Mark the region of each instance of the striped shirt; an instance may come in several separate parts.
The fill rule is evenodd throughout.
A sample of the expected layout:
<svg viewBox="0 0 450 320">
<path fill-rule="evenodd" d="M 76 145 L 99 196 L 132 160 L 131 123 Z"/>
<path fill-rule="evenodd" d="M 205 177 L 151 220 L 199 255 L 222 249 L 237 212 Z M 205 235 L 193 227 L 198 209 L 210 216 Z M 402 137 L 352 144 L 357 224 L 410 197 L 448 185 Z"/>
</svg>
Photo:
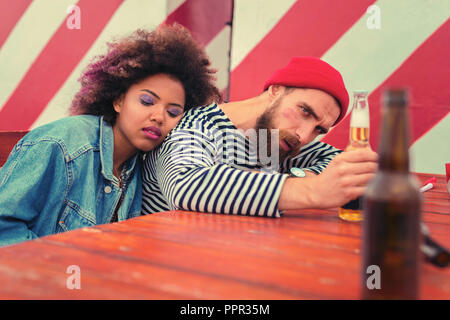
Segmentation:
<svg viewBox="0 0 450 320">
<path fill-rule="evenodd" d="M 211 105 L 192 109 L 187 112 L 176 127 L 171 132 L 160 147 L 149 152 L 145 157 L 143 179 L 143 214 L 174 210 L 183 210 L 214 213 L 279 217 L 278 202 L 283 184 L 291 167 L 297 167 L 313 171 L 318 174 L 322 172 L 328 164 L 341 150 L 319 141 L 311 143 L 303 148 L 297 156 L 288 159 L 274 168 L 272 162 L 262 164 L 261 157 L 257 157 L 257 150 L 242 131 L 237 129 L 216 103 Z"/>
</svg>

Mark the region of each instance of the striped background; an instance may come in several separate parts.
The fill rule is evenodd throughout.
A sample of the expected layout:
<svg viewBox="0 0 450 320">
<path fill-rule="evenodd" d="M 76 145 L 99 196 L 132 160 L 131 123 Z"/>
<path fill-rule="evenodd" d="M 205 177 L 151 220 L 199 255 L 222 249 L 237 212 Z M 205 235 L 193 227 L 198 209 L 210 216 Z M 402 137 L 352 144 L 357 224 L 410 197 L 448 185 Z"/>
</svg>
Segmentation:
<svg viewBox="0 0 450 320">
<path fill-rule="evenodd" d="M 411 91 L 412 158 L 414 171 L 444 174 L 444 162 L 450 162 L 450 20 L 450 0 L 440 0 L 206 0 L 0 0 L 0 130 L 30 129 L 65 116 L 74 94 L 79 88 L 77 81 L 82 71 L 93 57 L 105 51 L 107 41 L 128 34 L 138 28 L 153 28 L 164 22 L 178 22 L 188 27 L 205 46 L 219 72 L 218 85 L 231 100 L 243 99 L 259 93 L 264 82 L 273 70 L 286 64 L 292 55 L 310 55 L 320 57 L 341 70 L 349 91 L 365 89 L 370 92 L 369 101 L 371 112 L 371 145 L 377 150 L 380 119 L 380 96 L 384 87 L 398 85 L 407 86 Z M 349 117 L 322 139 L 342 149 L 347 144 Z M 68 29 L 67 22 L 75 13 L 66 10 L 75 3 L 80 9 L 80 29 Z M 370 29 L 367 24 L 374 18 L 373 11 L 366 12 L 373 4 L 379 9 L 380 29 Z"/>
</svg>

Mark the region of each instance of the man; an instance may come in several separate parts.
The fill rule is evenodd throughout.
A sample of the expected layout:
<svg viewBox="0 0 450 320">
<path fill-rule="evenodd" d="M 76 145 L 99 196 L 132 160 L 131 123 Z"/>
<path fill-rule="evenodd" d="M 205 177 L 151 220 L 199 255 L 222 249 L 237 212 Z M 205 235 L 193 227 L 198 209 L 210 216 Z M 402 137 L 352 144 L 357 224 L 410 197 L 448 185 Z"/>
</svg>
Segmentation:
<svg viewBox="0 0 450 320">
<path fill-rule="evenodd" d="M 377 155 L 368 149 L 342 153 L 339 149 L 318 141 L 312 142 L 319 135 L 325 133 L 345 116 L 348 107 L 349 97 L 340 73 L 324 61 L 310 57 L 295 57 L 283 68 L 275 72 L 265 85 L 263 93 L 247 100 L 195 108 L 186 113 L 178 125 L 169 135 L 158 150 L 147 154 L 144 167 L 143 214 L 177 209 L 206 212 L 279 217 L 287 209 L 323 208 L 338 207 L 364 193 L 364 186 L 374 175 L 377 165 Z"/>
</svg>

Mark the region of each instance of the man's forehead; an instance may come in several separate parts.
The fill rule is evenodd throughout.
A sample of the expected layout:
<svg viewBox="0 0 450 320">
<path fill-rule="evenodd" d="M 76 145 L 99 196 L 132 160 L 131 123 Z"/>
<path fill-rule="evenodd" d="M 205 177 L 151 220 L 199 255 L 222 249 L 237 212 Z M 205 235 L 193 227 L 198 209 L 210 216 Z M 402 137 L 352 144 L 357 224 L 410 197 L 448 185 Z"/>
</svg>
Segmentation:
<svg viewBox="0 0 450 320">
<path fill-rule="evenodd" d="M 299 96 L 306 97 L 308 97 L 326 99 L 340 111 L 340 104 L 337 98 L 329 93 L 320 89 L 312 88 L 304 88 L 290 87 L 286 87 L 286 94 L 288 94 L 292 92 L 297 92 Z"/>
</svg>

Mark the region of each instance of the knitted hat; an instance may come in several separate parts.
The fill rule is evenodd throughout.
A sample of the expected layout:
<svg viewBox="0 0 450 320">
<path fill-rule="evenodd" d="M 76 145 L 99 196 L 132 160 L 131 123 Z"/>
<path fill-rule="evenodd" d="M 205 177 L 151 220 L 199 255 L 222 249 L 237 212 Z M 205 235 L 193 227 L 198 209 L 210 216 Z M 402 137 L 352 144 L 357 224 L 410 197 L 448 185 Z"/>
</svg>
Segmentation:
<svg viewBox="0 0 450 320">
<path fill-rule="evenodd" d="M 337 124 L 346 114 L 349 102 L 349 96 L 344 84 L 341 74 L 333 67 L 319 58 L 311 57 L 293 57 L 287 66 L 276 71 L 273 74 L 266 82 L 264 86 L 264 91 L 271 85 L 281 85 L 291 87 L 319 89 L 326 92 L 336 98 L 339 102 L 341 110 L 340 114 L 333 126 Z"/>
</svg>

